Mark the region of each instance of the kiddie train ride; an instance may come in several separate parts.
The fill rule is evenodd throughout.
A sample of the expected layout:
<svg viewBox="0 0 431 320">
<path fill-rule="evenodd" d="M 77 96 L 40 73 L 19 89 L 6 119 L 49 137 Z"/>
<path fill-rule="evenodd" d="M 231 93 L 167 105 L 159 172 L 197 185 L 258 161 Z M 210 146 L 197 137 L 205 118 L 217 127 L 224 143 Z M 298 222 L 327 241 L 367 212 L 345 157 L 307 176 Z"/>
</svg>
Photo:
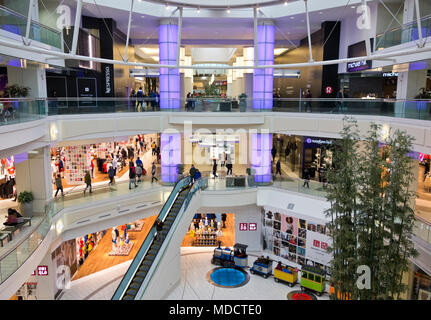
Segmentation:
<svg viewBox="0 0 431 320">
<path fill-rule="evenodd" d="M 248 266 L 248 255 L 246 254 L 246 250 L 248 246 L 243 244 L 237 243 L 234 245 L 233 250 L 229 247 L 221 248 L 221 241 L 218 242 L 219 246 L 214 249 L 213 257 L 211 263 L 215 265 L 219 265 L 225 267 L 231 267 L 244 268 Z"/>
</svg>

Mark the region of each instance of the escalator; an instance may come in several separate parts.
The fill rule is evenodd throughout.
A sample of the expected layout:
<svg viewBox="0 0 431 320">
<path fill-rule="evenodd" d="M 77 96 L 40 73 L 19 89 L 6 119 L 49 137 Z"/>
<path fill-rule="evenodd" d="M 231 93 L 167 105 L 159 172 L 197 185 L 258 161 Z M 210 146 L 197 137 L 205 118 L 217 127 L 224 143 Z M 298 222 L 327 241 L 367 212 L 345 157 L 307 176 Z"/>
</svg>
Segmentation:
<svg viewBox="0 0 431 320">
<path fill-rule="evenodd" d="M 189 176 L 179 181 L 175 186 L 164 206 L 159 214 L 158 219 L 163 222 L 163 226 L 162 230 L 157 232 L 155 226 L 153 226 L 117 289 L 112 299 L 115 300 L 134 300 L 146 277 L 163 244 L 185 201 L 192 187 Z"/>
</svg>

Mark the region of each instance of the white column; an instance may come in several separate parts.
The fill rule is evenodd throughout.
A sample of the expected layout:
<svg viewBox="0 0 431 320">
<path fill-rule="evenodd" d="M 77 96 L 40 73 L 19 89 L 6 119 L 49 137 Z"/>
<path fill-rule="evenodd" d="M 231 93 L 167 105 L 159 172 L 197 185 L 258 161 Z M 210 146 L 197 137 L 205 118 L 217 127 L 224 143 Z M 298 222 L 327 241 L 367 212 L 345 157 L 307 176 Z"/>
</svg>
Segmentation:
<svg viewBox="0 0 431 320">
<path fill-rule="evenodd" d="M 398 73 L 397 88 L 397 99 L 412 99 L 419 94 L 419 90 L 426 87 L 427 75 L 427 69 L 420 70 L 415 70 L 400 72 Z"/>
<path fill-rule="evenodd" d="M 28 152 L 28 160 L 16 164 L 16 182 L 17 194 L 24 191 L 28 191 L 32 192 L 34 199 L 32 204 L 34 213 L 43 213 L 46 202 L 52 198 L 52 192 L 53 188 L 52 183 L 52 177 L 50 157 L 50 151 L 49 147 L 45 147 Z"/>
<path fill-rule="evenodd" d="M 47 98 L 46 73 L 44 67 L 41 65 L 32 66 L 34 65 L 29 65 L 24 68 L 7 66 L 8 84 L 17 84 L 21 86 L 25 86 L 30 88 L 29 98 Z"/>
</svg>

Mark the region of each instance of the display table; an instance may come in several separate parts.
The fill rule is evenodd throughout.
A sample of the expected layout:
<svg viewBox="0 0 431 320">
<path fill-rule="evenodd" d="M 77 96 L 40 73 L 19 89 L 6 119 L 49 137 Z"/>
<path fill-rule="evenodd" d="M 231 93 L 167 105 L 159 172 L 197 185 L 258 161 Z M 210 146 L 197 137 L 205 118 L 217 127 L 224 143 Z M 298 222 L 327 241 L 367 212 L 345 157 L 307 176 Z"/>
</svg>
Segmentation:
<svg viewBox="0 0 431 320">
<path fill-rule="evenodd" d="M 131 241 L 127 244 L 125 244 L 121 246 L 117 246 L 114 250 L 111 250 L 108 255 L 111 256 L 128 256 L 133 246 L 134 242 L 132 241 Z"/>
<path fill-rule="evenodd" d="M 208 232 L 201 234 L 196 234 L 193 243 L 194 246 L 216 246 L 218 245 L 218 241 L 217 232 L 213 231 L 212 232 Z"/>
<path fill-rule="evenodd" d="M 142 231 L 144 225 L 144 221 L 141 221 L 131 224 L 131 228 L 127 230 L 129 231 L 127 232 L 138 232 Z M 134 228 L 132 227 L 135 226 Z"/>
</svg>

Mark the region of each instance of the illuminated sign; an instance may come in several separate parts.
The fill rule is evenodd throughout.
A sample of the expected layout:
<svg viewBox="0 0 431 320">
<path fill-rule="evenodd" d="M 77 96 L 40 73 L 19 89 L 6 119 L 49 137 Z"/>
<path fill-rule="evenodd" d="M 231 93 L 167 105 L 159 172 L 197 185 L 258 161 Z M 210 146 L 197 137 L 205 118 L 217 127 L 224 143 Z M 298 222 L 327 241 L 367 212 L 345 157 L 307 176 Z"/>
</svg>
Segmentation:
<svg viewBox="0 0 431 320">
<path fill-rule="evenodd" d="M 257 231 L 257 223 L 240 223 L 239 226 L 239 231 Z"/>
</svg>

